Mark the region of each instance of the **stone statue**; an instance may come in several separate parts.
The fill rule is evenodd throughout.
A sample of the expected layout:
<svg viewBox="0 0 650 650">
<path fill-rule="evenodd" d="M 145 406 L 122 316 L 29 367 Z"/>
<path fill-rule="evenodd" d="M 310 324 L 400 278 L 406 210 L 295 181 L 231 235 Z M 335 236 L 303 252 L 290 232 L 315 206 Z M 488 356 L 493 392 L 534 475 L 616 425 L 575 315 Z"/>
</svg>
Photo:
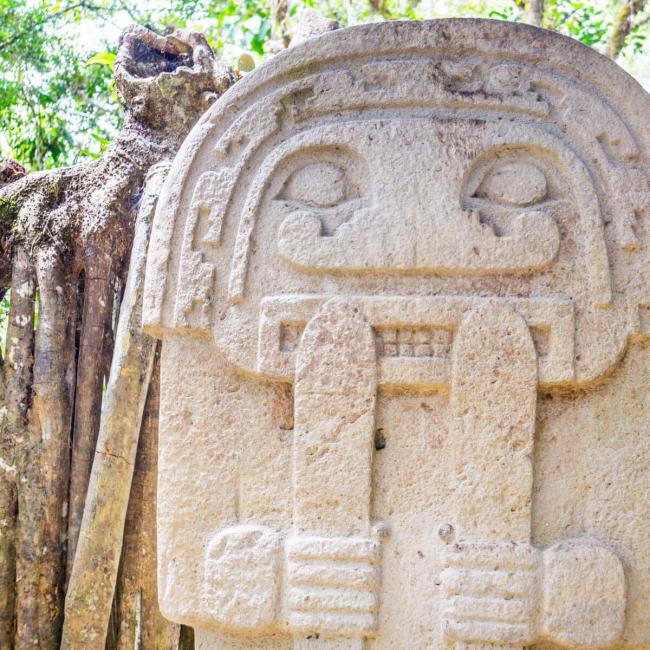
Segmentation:
<svg viewBox="0 0 650 650">
<path fill-rule="evenodd" d="M 650 345 L 650 298 L 647 94 L 615 64 L 577 42 L 528 26 L 471 19 L 414 23 L 383 23 L 330 32 L 282 53 L 240 82 L 214 105 L 190 134 L 173 165 L 157 209 L 148 261 L 144 309 L 145 327 L 163 340 L 158 514 L 160 603 L 166 617 L 196 627 L 198 648 L 442 649 L 519 648 L 539 643 L 566 648 L 650 647 Z"/>
</svg>

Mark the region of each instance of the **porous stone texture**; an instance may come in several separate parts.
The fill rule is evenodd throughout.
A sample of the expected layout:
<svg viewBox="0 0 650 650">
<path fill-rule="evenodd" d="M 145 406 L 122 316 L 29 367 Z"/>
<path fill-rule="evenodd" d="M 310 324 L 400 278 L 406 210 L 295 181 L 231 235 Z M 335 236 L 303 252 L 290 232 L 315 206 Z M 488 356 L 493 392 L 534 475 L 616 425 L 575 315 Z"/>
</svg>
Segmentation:
<svg viewBox="0 0 650 650">
<path fill-rule="evenodd" d="M 574 41 L 531 27 L 492 21 L 450 20 L 419 23 L 384 23 L 336 31 L 307 40 L 254 71 L 216 102 L 184 142 L 158 203 L 148 262 L 144 308 L 145 328 L 163 340 L 158 511 L 160 604 L 167 617 L 195 627 L 199 649 L 437 649 L 594 648 L 650 648 L 650 298 L 647 94 L 615 64 Z"/>
</svg>

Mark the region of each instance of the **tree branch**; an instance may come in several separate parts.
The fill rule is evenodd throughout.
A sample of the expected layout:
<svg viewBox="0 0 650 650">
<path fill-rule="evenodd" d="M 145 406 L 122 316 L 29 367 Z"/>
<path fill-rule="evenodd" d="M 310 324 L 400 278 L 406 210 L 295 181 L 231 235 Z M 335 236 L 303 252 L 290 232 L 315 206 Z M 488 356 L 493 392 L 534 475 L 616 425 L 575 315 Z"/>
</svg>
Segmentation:
<svg viewBox="0 0 650 650">
<path fill-rule="evenodd" d="M 153 366 L 157 343 L 142 331 L 142 298 L 147 249 L 156 202 L 170 163 L 161 163 L 150 170 L 137 220 L 126 288 L 120 311 L 113 362 L 102 408 L 100 428 L 76 553 L 72 567 L 65 606 L 65 616 L 61 648 L 66 649 L 92 646 L 103 647 L 106 639 L 124 537 L 124 531 L 143 413 Z"/>
<path fill-rule="evenodd" d="M 544 0 L 526 0 L 525 4 L 525 21 L 530 24 L 541 28 L 544 9 Z"/>
<path fill-rule="evenodd" d="M 385 0 L 369 0 L 369 3 L 372 8 L 386 20 L 391 20 L 395 18 L 394 14 L 391 11 L 388 7 Z"/>
<path fill-rule="evenodd" d="M 25 28 L 10 38 L 0 43 L 0 52 L 6 49 L 18 41 L 25 37 L 25 35 L 31 32 L 40 25 L 51 22 L 72 11 L 79 8 L 84 8 L 93 11 L 97 11 L 98 8 L 89 4 L 84 0 L 81 1 L 68 6 L 43 18 L 37 22 L 36 21 L 32 21 L 27 24 Z"/>
<path fill-rule="evenodd" d="M 616 16 L 614 22 L 611 33 L 606 46 L 606 54 L 611 58 L 615 60 L 619 56 L 625 45 L 626 40 L 635 26 L 634 19 L 644 8 L 646 4 L 646 0 L 626 0 Z"/>
</svg>

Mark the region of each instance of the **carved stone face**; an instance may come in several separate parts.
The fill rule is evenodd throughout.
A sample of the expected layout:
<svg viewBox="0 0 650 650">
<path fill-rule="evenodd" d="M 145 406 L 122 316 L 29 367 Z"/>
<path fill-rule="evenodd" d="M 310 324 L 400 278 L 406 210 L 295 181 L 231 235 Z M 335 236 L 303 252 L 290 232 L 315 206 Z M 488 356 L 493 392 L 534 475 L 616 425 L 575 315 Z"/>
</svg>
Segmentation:
<svg viewBox="0 0 650 650">
<path fill-rule="evenodd" d="M 549 266 L 559 249 L 559 230 L 552 212 L 569 211 L 554 203 L 563 200 L 560 187 L 549 197 L 548 182 L 543 167 L 549 168 L 547 156 L 530 154 L 524 147 L 531 134 L 509 134 L 518 143 L 508 152 L 498 125 L 454 120 L 441 121 L 411 119 L 348 123 L 333 128 L 317 128 L 285 144 L 286 150 L 297 149 L 284 159 L 289 174 L 277 198 L 286 214 L 275 234 L 278 256 L 294 266 L 313 273 L 408 275 L 462 277 L 496 275 L 523 275 Z M 273 209 L 263 204 L 261 211 Z M 418 281 L 409 283 L 417 290 Z M 495 158 L 487 163 L 480 158 Z"/>
<path fill-rule="evenodd" d="M 639 304 L 644 303 L 645 227 L 639 220 L 650 196 L 633 135 L 616 114 L 581 85 L 570 83 L 552 70 L 515 63 L 416 59 L 404 61 L 350 61 L 344 69 L 311 70 L 303 79 L 283 85 L 251 104 L 201 150 L 184 186 L 181 208 L 188 217 L 180 256 L 174 259 L 179 279 L 168 282 L 166 307 L 176 325 L 204 328 L 214 323 L 215 339 L 226 356 L 239 367 L 290 381 L 294 364 L 281 350 L 284 325 L 301 328 L 321 301 L 330 295 L 384 296 L 386 308 L 371 325 L 380 329 L 432 327 L 452 332 L 466 304 L 484 297 L 517 302 L 528 318 L 539 346 L 541 384 L 589 383 L 606 373 L 621 355 L 629 335 L 640 330 Z M 449 319 L 434 323 L 428 310 L 440 313 L 436 300 L 448 295 L 459 306 Z M 446 384 L 444 363 L 435 362 L 415 383 Z M 390 296 L 431 296 L 404 320 L 404 304 Z M 412 368 L 397 377 L 381 372 L 380 384 L 408 383 Z M 572 113 L 591 116 L 577 125 Z M 276 306 L 290 295 L 291 309 Z M 209 273 L 219 268 L 216 283 Z M 564 94 L 571 102 L 557 103 Z M 547 84 L 553 91 L 537 91 Z"/>
<path fill-rule="evenodd" d="M 266 158 L 255 180 L 267 189 L 246 206 L 256 216 L 249 242 L 268 242 L 263 248 L 252 245 L 246 268 L 232 269 L 229 299 L 239 301 L 215 327 L 216 338 L 233 362 L 247 367 L 241 344 L 241 312 L 261 308 L 257 370 L 289 379 L 293 371 L 281 337 L 287 325 L 302 327 L 328 294 L 349 295 L 371 304 L 378 337 L 384 329 L 425 329 L 421 336 L 443 338 L 458 325 L 460 314 L 475 299 L 493 297 L 519 302 L 529 313 L 539 334 L 556 347 L 541 352 L 555 358 L 543 361 L 544 381 L 564 381 L 573 377 L 573 319 L 569 299 L 594 307 L 610 301 L 609 277 L 602 226 L 597 221 L 597 196 L 589 184 L 583 197 L 578 189 L 589 182 L 587 171 L 571 150 L 542 129 L 489 121 L 427 118 L 350 121 L 306 130 L 286 140 Z M 423 357 L 411 363 L 431 367 L 399 371 L 412 380 L 381 373 L 381 383 L 440 383 L 444 356 L 421 349 Z M 458 306 L 452 315 L 439 308 L 441 299 Z M 583 259 L 577 259 L 569 244 L 582 245 Z M 406 346 L 394 356 L 416 355 Z M 594 239 L 584 242 L 584 232 L 596 230 Z M 257 331 L 251 331 L 251 343 L 258 345 Z M 227 328 L 235 312 L 235 332 Z M 560 246 L 560 231 L 565 232 L 565 245 Z M 405 310 L 405 300 L 418 303 Z"/>
<path fill-rule="evenodd" d="M 162 602 L 173 618 L 207 630 L 204 642 L 231 648 L 230 635 L 249 635 L 253 648 L 302 647 L 306 637 L 320 637 L 337 648 L 444 648 L 450 643 L 523 647 L 541 641 L 575 648 L 650 642 L 650 629 L 640 624 L 643 610 L 626 601 L 622 556 L 641 564 L 634 589 L 650 574 L 650 561 L 611 507 L 585 503 L 575 459 L 563 461 L 587 440 L 622 440 L 648 407 L 628 403 L 637 370 L 621 370 L 625 407 L 612 384 L 602 399 L 615 411 L 628 409 L 627 425 L 600 424 L 596 393 L 577 416 L 579 390 L 607 380 L 627 350 L 650 334 L 646 211 L 650 202 L 645 153 L 649 143 L 639 129 L 637 105 L 649 101 L 619 70 L 607 72 L 620 86 L 614 96 L 599 80 L 601 60 L 587 49 L 535 30 L 478 21 L 443 21 L 347 30 L 309 41 L 246 78 L 201 121 L 180 152 L 160 200 L 148 263 L 144 324 L 163 339 L 160 490 L 160 539 L 188 554 L 188 560 L 161 558 Z M 197 471 L 203 484 L 200 501 L 211 517 L 189 541 L 192 517 L 176 495 L 181 484 L 191 495 Z M 621 525 L 627 531 L 615 552 L 605 544 Z M 622 461 L 632 472 L 638 459 L 630 451 Z M 630 491 L 621 487 L 613 501 L 621 504 Z M 599 461 L 592 459 L 580 471 L 594 472 Z"/>
</svg>

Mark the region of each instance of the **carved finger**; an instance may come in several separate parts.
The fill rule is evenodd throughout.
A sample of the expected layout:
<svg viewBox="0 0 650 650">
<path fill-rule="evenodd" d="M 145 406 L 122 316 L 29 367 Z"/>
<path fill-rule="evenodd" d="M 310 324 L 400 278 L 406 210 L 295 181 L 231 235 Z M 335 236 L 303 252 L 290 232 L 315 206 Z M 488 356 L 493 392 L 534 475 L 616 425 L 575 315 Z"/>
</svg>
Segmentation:
<svg viewBox="0 0 650 650">
<path fill-rule="evenodd" d="M 322 560 L 379 563 L 381 559 L 381 543 L 373 539 L 358 537 L 338 537 L 332 538 L 311 536 L 297 536 L 287 540 L 287 555 L 289 560 Z"/>
<path fill-rule="evenodd" d="M 376 617 L 375 613 L 353 612 L 322 612 L 295 611 L 290 613 L 290 624 L 293 631 L 304 633 L 317 633 L 329 635 L 366 636 L 374 632 L 376 625 Z"/>
<path fill-rule="evenodd" d="M 526 624 L 517 624 L 475 620 L 466 620 L 451 618 L 443 620 L 443 630 L 448 638 L 469 642 L 474 642 L 513 645 L 527 645 L 533 641 L 530 626 Z"/>
<path fill-rule="evenodd" d="M 461 620 L 473 620 L 490 622 L 513 623 L 527 623 L 531 618 L 531 601 L 520 599 L 486 598 L 480 598 L 464 596 L 455 596 L 446 600 L 443 617 Z"/>
<path fill-rule="evenodd" d="M 288 606 L 295 611 L 362 612 L 375 612 L 378 608 L 378 594 L 375 592 L 362 590 L 333 588 L 303 587 L 291 587 L 288 594 Z"/>
<path fill-rule="evenodd" d="M 529 596 L 533 593 L 536 573 L 520 571 L 515 572 L 509 571 L 486 571 L 473 569 L 447 568 L 440 575 L 443 587 L 447 594 L 451 596 L 461 594 L 467 596 L 488 596 L 506 598 L 524 598 Z"/>
<path fill-rule="evenodd" d="M 287 575 L 289 584 L 299 586 L 334 587 L 347 587 L 359 589 L 372 590 L 378 589 L 380 576 L 379 567 L 368 564 L 360 563 L 354 564 L 323 561 L 319 559 L 311 561 L 288 561 L 287 566 Z"/>
</svg>

